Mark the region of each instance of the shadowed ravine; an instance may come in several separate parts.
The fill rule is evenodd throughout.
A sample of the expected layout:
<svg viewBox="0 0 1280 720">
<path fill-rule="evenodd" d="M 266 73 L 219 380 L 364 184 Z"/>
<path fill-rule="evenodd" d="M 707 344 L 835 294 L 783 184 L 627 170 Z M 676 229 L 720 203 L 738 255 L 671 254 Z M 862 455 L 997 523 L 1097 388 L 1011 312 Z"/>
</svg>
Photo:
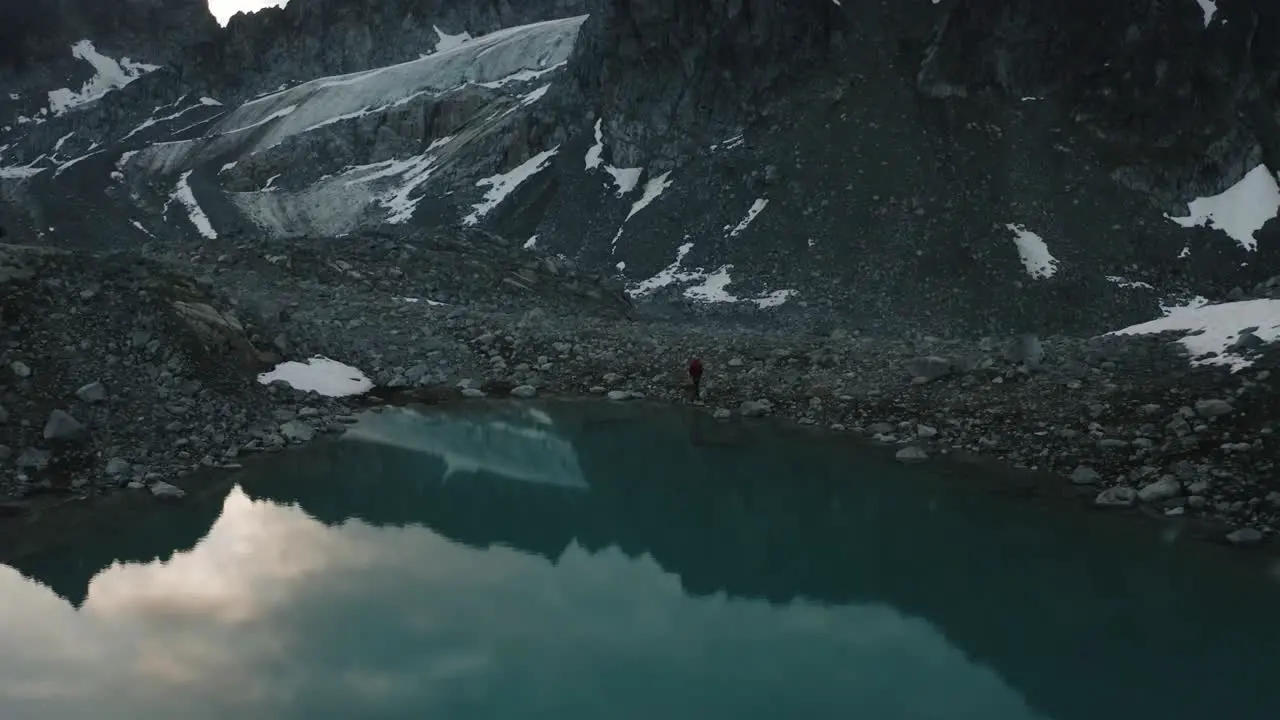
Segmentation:
<svg viewBox="0 0 1280 720">
<path fill-rule="evenodd" d="M 278 456 L 246 471 L 231 494 L 215 493 L 166 512 L 145 513 L 15 559 L 12 565 L 80 608 L 74 613 L 9 571 L 0 571 L 0 590 L 13 595 L 0 626 L 0 641 L 34 643 L 20 657 L 40 683 L 0 663 L 0 698 L 22 718 L 65 717 L 95 706 L 65 699 L 110 682 L 123 669 L 88 673 L 74 658 L 110 651 L 121 636 L 137 637 L 124 666 L 138 665 L 125 711 L 157 712 L 194 701 L 250 717 L 315 717 L 339 710 L 376 718 L 435 709 L 455 717 L 506 717 L 499 694 L 524 717 L 608 711 L 612 717 L 765 717 L 786 707 L 804 717 L 842 717 L 858 707 L 878 718 L 1132 718 L 1279 717 L 1280 697 L 1273 671 L 1280 659 L 1280 631 L 1272 621 L 1280 589 L 1250 558 L 1198 543 L 1172 542 L 1161 527 L 956 486 L 998 487 L 996 478 L 966 478 L 898 465 L 878 453 L 803 434 L 721 424 L 678 412 L 639 414 L 632 408 L 574 405 L 535 411 L 510 407 L 425 417 L 394 410 L 375 416 L 345 439 Z M 250 672 L 257 678 L 230 700 L 219 689 Z M 51 638 L 80 637 L 75 654 Z M 145 646 L 165 656 L 153 669 Z"/>
</svg>

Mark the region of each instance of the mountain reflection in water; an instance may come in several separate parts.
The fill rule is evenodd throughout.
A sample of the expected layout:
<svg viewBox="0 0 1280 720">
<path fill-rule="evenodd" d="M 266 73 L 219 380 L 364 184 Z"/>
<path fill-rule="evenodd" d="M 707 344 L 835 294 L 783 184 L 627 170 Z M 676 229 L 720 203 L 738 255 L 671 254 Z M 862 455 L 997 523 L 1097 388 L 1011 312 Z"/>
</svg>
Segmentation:
<svg viewBox="0 0 1280 720">
<path fill-rule="evenodd" d="M 22 651 L 0 654 L 0 718 L 262 717 L 645 718 L 865 717 L 1096 720 L 1143 718 L 1280 718 L 1280 695 L 1271 673 L 1280 657 L 1280 630 L 1270 621 L 1280 590 L 1237 555 L 1211 547 L 1165 543 L 1154 526 L 993 497 L 841 442 L 713 423 L 684 413 L 589 405 L 527 407 L 510 404 L 428 417 L 394 410 L 373 416 L 346 439 L 279 456 L 250 468 L 230 493 L 150 512 L 13 559 L 14 570 L 0 567 L 0 644 Z"/>
</svg>

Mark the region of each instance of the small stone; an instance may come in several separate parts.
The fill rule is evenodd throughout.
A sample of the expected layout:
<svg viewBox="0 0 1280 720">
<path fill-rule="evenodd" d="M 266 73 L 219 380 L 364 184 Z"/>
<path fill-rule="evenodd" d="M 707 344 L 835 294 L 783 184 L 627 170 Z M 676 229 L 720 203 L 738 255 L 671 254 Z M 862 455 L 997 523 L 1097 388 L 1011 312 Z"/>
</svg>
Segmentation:
<svg viewBox="0 0 1280 720">
<path fill-rule="evenodd" d="M 60 441 L 76 439 L 84 437 L 88 432 L 86 427 L 68 413 L 62 410 L 54 410 L 50 415 L 43 429 L 43 436 L 45 440 Z"/>
<path fill-rule="evenodd" d="M 314 437 L 314 430 L 306 423 L 297 420 L 293 420 L 280 425 L 280 434 L 290 441 L 296 443 L 305 443 L 311 441 Z"/>
<path fill-rule="evenodd" d="M 1202 509 L 1207 505 L 1207 501 L 1205 497 L 1198 495 L 1192 495 L 1187 498 L 1187 507 L 1193 510 L 1198 510 Z"/>
<path fill-rule="evenodd" d="M 912 445 L 901 449 L 895 454 L 895 459 L 904 463 L 916 463 L 928 460 L 928 455 L 925 450 L 917 446 Z"/>
<path fill-rule="evenodd" d="M 537 396 L 537 391 L 535 387 L 526 384 L 514 387 L 509 393 L 514 397 L 525 399 L 531 399 Z"/>
<path fill-rule="evenodd" d="M 917 437 L 924 439 L 931 439 L 937 437 L 939 431 L 934 427 L 923 424 L 918 424 L 916 430 Z"/>
<path fill-rule="evenodd" d="M 1101 479 L 1100 473 L 1087 466 L 1081 465 L 1076 468 L 1072 473 L 1070 477 L 1071 482 L 1076 485 L 1090 485 L 1097 484 Z"/>
<path fill-rule="evenodd" d="M 23 379 L 28 378 L 32 375 L 32 371 L 30 367 L 21 361 L 13 361 L 10 365 L 10 367 L 15 376 Z"/>
<path fill-rule="evenodd" d="M 772 410 L 772 403 L 766 399 L 744 401 L 740 404 L 739 413 L 744 417 L 761 417 L 769 414 Z"/>
<path fill-rule="evenodd" d="M 105 468 L 105 472 L 109 477 L 117 478 L 128 474 L 131 468 L 130 463 L 122 458 L 115 457 L 108 460 Z"/>
<path fill-rule="evenodd" d="M 949 375 L 953 371 L 952 363 L 947 359 L 935 356 L 929 356 L 912 359 L 908 364 L 908 369 L 913 378 L 918 378 L 924 381 L 932 381 Z"/>
<path fill-rule="evenodd" d="M 1181 494 L 1181 486 L 1173 476 L 1164 476 L 1158 480 L 1143 487 L 1138 492 L 1138 497 L 1142 502 L 1155 503 L 1177 497 Z"/>
<path fill-rule="evenodd" d="M 612 390 L 607 393 L 607 399 L 611 401 L 626 401 L 632 399 L 632 393 L 624 390 Z"/>
<path fill-rule="evenodd" d="M 99 403 L 105 401 L 107 397 L 107 392 L 105 386 L 100 382 L 95 381 L 85 385 L 78 389 L 75 394 L 81 401 L 89 403 Z"/>
<path fill-rule="evenodd" d="M 729 409 L 723 408 L 717 408 L 713 414 L 713 418 L 717 420 L 726 420 L 731 419 L 732 413 Z"/>
<path fill-rule="evenodd" d="M 152 495 L 160 499 L 175 500 L 185 497 L 186 493 L 182 489 L 163 481 L 156 481 L 150 488 Z"/>
<path fill-rule="evenodd" d="M 1242 546 L 1253 545 L 1261 542 L 1264 538 L 1263 534 L 1258 530 L 1253 528 L 1245 527 L 1232 531 L 1226 535 L 1226 540 L 1233 545 Z"/>
<path fill-rule="evenodd" d="M 1094 504 L 1099 507 L 1125 507 L 1132 506 L 1136 500 L 1137 494 L 1134 489 L 1124 486 L 1119 486 L 1102 491 L 1095 499 Z"/>
<path fill-rule="evenodd" d="M 478 399 L 486 397 L 486 393 L 479 389 L 471 387 L 465 387 L 461 389 L 461 394 L 464 398 L 473 399 Z"/>
<path fill-rule="evenodd" d="M 37 448 L 25 448 L 18 456 L 15 461 L 15 465 L 21 469 L 33 469 L 37 470 L 44 469 L 52 459 L 52 455 L 50 451 Z"/>
<path fill-rule="evenodd" d="M 1202 417 L 1207 418 L 1219 417 L 1231 413 L 1234 409 L 1231 404 L 1224 400 L 1218 399 L 1208 399 L 1199 401 L 1195 405 L 1196 413 Z"/>
</svg>

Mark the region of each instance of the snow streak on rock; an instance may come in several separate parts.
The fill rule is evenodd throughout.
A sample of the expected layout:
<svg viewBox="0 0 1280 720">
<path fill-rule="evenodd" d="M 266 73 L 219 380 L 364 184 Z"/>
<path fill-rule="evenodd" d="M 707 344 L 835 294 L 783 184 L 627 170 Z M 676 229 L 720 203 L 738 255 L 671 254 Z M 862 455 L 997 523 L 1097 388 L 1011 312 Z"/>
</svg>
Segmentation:
<svg viewBox="0 0 1280 720">
<path fill-rule="evenodd" d="M 603 169 L 612 177 L 617 196 L 622 197 L 630 193 L 636 188 L 643 173 L 643 168 L 619 168 L 603 164 L 604 140 L 603 141 L 602 119 L 597 119 L 594 128 L 594 144 L 588 150 L 585 157 L 585 170 L 590 171 L 598 169 L 603 165 Z"/>
<path fill-rule="evenodd" d="M 749 227 L 752 222 L 769 204 L 769 200 L 765 198 L 759 198 L 754 201 L 747 214 L 741 222 L 729 232 L 729 237 L 736 237 Z"/>
<path fill-rule="evenodd" d="M 209 239 L 216 239 L 218 235 L 207 217 L 200 207 L 189 184 L 189 178 L 192 171 L 187 171 L 181 175 L 175 190 L 171 196 L 171 200 L 176 200 L 185 208 L 191 221 L 201 235 Z"/>
<path fill-rule="evenodd" d="M 612 250 L 616 252 L 617 242 L 621 237 L 627 221 L 654 202 L 663 192 L 671 187 L 674 183 L 669 179 L 670 171 L 650 180 L 646 184 L 641 198 L 636 201 L 614 237 L 611 246 Z"/>
<path fill-rule="evenodd" d="M 479 220 L 495 208 L 513 191 L 526 180 L 545 168 L 549 160 L 558 152 L 559 146 L 533 156 L 509 172 L 478 180 L 476 186 L 490 186 L 481 202 L 473 206 L 473 212 L 463 219 L 463 225 L 476 225 Z"/>
</svg>

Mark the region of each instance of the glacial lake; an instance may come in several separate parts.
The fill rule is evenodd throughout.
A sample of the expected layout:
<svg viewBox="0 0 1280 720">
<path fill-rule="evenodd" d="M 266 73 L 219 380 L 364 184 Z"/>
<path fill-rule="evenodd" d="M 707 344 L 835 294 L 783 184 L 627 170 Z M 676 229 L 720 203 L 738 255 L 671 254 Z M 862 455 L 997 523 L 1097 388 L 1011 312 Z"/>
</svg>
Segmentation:
<svg viewBox="0 0 1280 720">
<path fill-rule="evenodd" d="M 1176 526 L 1083 511 L 1069 503 L 1013 497 L 988 479 L 900 463 L 850 441 L 759 426 L 719 423 L 695 412 L 598 404 L 474 406 L 424 414 L 395 409 L 371 415 L 345 438 L 254 462 L 238 476 L 172 505 L 100 513 L 94 521 L 68 524 L 0 565 L 0 719 L 19 720 L 383 718 L 608 720 L 831 719 L 906 720 L 1274 720 L 1280 716 L 1280 583 L 1259 556 L 1177 538 Z"/>
</svg>

